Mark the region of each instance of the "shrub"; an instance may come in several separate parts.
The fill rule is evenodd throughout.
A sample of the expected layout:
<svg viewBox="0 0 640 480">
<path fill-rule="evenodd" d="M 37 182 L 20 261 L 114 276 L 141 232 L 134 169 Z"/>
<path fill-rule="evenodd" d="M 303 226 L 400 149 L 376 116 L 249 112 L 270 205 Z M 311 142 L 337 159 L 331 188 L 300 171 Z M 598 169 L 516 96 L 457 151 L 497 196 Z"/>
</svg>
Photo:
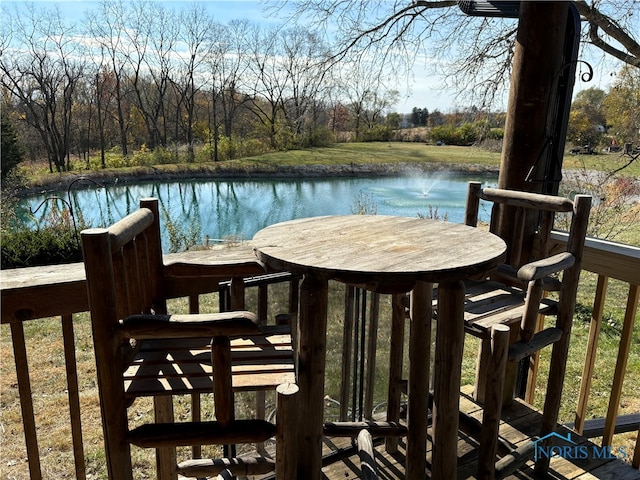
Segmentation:
<svg viewBox="0 0 640 480">
<path fill-rule="evenodd" d="M 351 208 L 351 213 L 354 215 L 373 215 L 377 214 L 377 205 L 373 196 L 364 192 L 360 190 L 357 196 L 354 200 L 353 204 Z"/>
<path fill-rule="evenodd" d="M 177 221 L 172 218 L 168 210 L 162 205 L 161 212 L 165 225 L 165 229 L 168 235 L 169 243 L 168 249 L 170 253 L 175 253 L 181 251 L 187 250 L 191 247 L 201 244 L 201 225 L 197 219 L 191 219 L 188 226 L 184 221 Z"/>
<path fill-rule="evenodd" d="M 375 125 L 367 130 L 362 132 L 362 141 L 390 141 L 393 133 L 392 129 L 387 126 L 383 125 Z"/>
<path fill-rule="evenodd" d="M 504 129 L 502 128 L 491 128 L 488 133 L 488 138 L 491 139 L 496 140 L 500 140 L 504 138 Z"/>
<path fill-rule="evenodd" d="M 303 136 L 300 142 L 300 146 L 303 148 L 318 147 L 325 147 L 330 146 L 333 142 L 333 136 L 331 131 L 326 127 L 316 127 L 311 129 L 307 134 Z"/>
<path fill-rule="evenodd" d="M 460 145 L 461 141 L 456 128 L 452 125 L 443 125 L 434 127 L 430 131 L 429 136 L 432 142 L 436 143 L 440 142 L 449 145 Z"/>
<path fill-rule="evenodd" d="M 471 145 L 478 140 L 479 136 L 478 131 L 476 124 L 469 123 L 465 123 L 457 129 L 457 135 L 460 139 L 461 145 L 466 146 Z"/>
<path fill-rule="evenodd" d="M 428 212 L 424 213 L 418 212 L 417 217 L 421 219 L 427 219 L 441 221 L 448 221 L 448 214 L 445 212 L 444 214 L 440 214 L 438 207 L 433 207 L 430 203 L 428 206 Z"/>
<path fill-rule="evenodd" d="M 1 249 L 1 265 L 2 269 L 69 263 L 82 261 L 82 252 L 77 238 L 73 229 L 65 226 L 51 226 L 33 230 L 24 227 L 3 233 Z"/>
<path fill-rule="evenodd" d="M 559 194 L 571 198 L 580 193 L 592 195 L 593 199 L 589 220 L 587 235 L 598 238 L 609 240 L 614 240 L 620 235 L 629 230 L 640 221 L 640 204 L 636 199 L 640 188 L 637 182 L 628 177 L 619 176 L 604 172 L 588 171 L 584 165 L 579 169 L 565 173 Z M 557 216 L 555 223 L 555 228 L 567 231 L 569 226 L 567 216 Z"/>
<path fill-rule="evenodd" d="M 82 252 L 73 219 L 67 209 L 61 209 L 54 203 L 48 213 L 36 230 L 25 225 L 16 213 L 17 209 L 17 198 L 8 191 L 3 191 L 1 199 L 1 229 L 2 241 L 0 247 L 0 268 L 5 269 L 78 262 L 82 260 Z M 85 227 L 81 214 L 76 217 L 78 231 Z"/>
</svg>

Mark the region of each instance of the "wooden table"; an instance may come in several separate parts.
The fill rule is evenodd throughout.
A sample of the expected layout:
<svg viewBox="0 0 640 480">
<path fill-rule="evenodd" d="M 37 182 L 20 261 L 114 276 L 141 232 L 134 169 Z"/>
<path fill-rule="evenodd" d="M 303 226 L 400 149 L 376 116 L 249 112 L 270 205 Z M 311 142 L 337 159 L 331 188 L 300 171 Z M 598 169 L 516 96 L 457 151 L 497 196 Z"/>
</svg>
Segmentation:
<svg viewBox="0 0 640 480">
<path fill-rule="evenodd" d="M 294 220 L 270 226 L 258 232 L 252 239 L 257 258 L 272 269 L 285 270 L 304 275 L 301 287 L 299 327 L 299 402 L 300 408 L 298 478 L 313 480 L 321 478 L 324 381 L 325 370 L 328 280 L 332 279 L 386 293 L 405 292 L 413 289 L 409 354 L 409 389 L 406 479 L 424 479 L 426 470 L 426 446 L 428 403 L 428 378 L 429 348 L 425 348 L 425 342 L 430 342 L 432 283 L 439 283 L 438 316 L 434 375 L 433 446 L 432 479 L 456 478 L 457 440 L 460 375 L 464 337 L 463 327 L 464 289 L 463 279 L 490 270 L 502 262 L 506 247 L 501 239 L 489 233 L 463 225 L 408 217 L 372 216 L 330 216 Z"/>
</svg>

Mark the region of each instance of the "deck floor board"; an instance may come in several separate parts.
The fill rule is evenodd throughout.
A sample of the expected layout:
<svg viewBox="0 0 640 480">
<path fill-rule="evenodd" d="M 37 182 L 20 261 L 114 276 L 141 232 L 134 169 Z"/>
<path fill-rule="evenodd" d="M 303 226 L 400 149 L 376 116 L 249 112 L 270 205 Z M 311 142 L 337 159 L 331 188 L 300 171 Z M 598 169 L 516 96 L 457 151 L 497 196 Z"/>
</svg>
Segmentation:
<svg viewBox="0 0 640 480">
<path fill-rule="evenodd" d="M 621 460 L 590 458 L 584 459 L 575 459 L 553 458 L 548 478 L 562 480 L 620 479 L 627 480 L 640 480 L 640 472 Z M 512 447 L 521 446 L 531 441 L 531 437 L 535 435 L 541 420 L 541 414 L 522 402 L 517 402 L 503 414 L 500 430 L 500 436 L 503 443 Z M 405 443 L 402 438 L 397 455 L 387 453 L 382 442 L 377 443 L 375 455 L 380 478 L 391 480 L 404 478 Z M 458 448 L 458 479 L 475 479 L 475 467 L 477 459 L 478 441 L 462 430 L 459 435 Z M 352 454 L 323 467 L 323 478 L 329 480 L 347 480 L 361 478 L 358 455 L 354 450 Z M 477 419 L 481 419 L 481 409 L 467 394 L 461 397 L 461 411 Z M 528 462 L 525 466 L 506 478 L 510 480 L 531 480 L 540 479 L 533 473 L 533 462 Z M 345 438 L 330 438 L 325 441 L 325 455 L 329 454 L 337 448 L 347 448 L 352 440 Z M 559 431 L 564 436 L 571 432 L 571 438 L 579 445 L 592 445 L 589 440 L 567 429 Z M 431 460 L 431 431 L 429 431 L 427 454 L 427 469 Z"/>
</svg>

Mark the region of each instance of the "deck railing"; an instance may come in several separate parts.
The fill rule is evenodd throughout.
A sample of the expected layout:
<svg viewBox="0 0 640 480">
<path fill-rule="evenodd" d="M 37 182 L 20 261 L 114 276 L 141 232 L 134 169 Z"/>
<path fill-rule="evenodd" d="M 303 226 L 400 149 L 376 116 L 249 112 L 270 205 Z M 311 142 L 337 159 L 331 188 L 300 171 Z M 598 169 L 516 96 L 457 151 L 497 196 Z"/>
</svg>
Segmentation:
<svg viewBox="0 0 640 480">
<path fill-rule="evenodd" d="M 610 445 L 614 433 L 639 429 L 632 465 L 637 469 L 640 465 L 640 432 L 637 415 L 617 421 L 618 406 L 621 398 L 625 369 L 630 353 L 634 322 L 637 314 L 640 285 L 640 248 L 588 238 L 583 261 L 583 269 L 597 274 L 598 278 L 583 377 L 576 410 L 575 429 L 580 432 L 588 430 L 589 436 L 603 436 L 603 444 Z M 23 322 L 60 316 L 66 369 L 69 411 L 75 463 L 76 479 L 86 479 L 81 426 L 81 413 L 76 366 L 73 314 L 88 311 L 83 264 L 51 267 L 38 267 L 0 272 L 2 288 L 2 324 L 9 323 L 14 356 L 30 476 L 34 480 L 42 478 L 37 432 L 32 399 L 27 352 Z M 627 304 L 607 414 L 600 429 L 594 427 L 594 421 L 585 421 L 585 414 L 590 393 L 590 385 L 600 328 L 608 278 L 614 278 L 629 284 Z M 259 288 L 258 309 L 264 311 L 268 302 L 267 286 L 274 281 L 292 281 L 289 277 L 276 276 L 247 281 L 245 286 Z M 190 310 L 195 311 L 198 305 L 197 296 L 215 291 L 211 285 L 203 285 L 202 291 L 194 292 L 190 285 Z M 554 236 L 558 242 L 564 241 L 563 235 L 559 232 Z M 291 297 L 290 304 L 295 305 L 297 300 Z M 222 301 L 226 298 L 223 285 Z"/>
<path fill-rule="evenodd" d="M 80 399 L 78 381 L 73 314 L 84 312 L 89 310 L 83 263 L 75 264 L 7 270 L 1 271 L 2 301 L 1 324 L 9 324 L 13 349 L 30 478 L 36 480 L 43 479 L 40 458 L 27 351 L 27 341 L 25 337 L 24 322 L 60 316 L 66 374 L 66 382 L 76 480 L 87 479 L 83 446 Z M 289 283 L 289 306 L 297 305 L 297 283 L 299 279 L 287 273 L 279 274 L 268 274 L 246 278 L 241 282 L 190 282 L 181 289 L 181 282 L 174 282 L 172 298 L 188 298 L 190 313 L 199 313 L 199 295 L 217 292 L 221 310 L 228 310 L 233 302 L 232 297 L 238 294 L 234 285 L 239 285 L 246 290 L 253 288 L 257 289 L 257 316 L 260 321 L 266 321 L 268 305 L 269 285 L 285 282 Z M 189 261 L 189 255 L 180 254 L 180 260 Z M 295 314 L 295 307 L 286 314 Z M 171 259 L 172 255 L 167 255 L 165 259 Z"/>
<path fill-rule="evenodd" d="M 632 346 L 634 324 L 637 318 L 640 293 L 640 248 L 606 241 L 598 239 L 588 238 L 585 243 L 585 248 L 582 269 L 597 274 L 597 281 L 586 351 L 586 355 L 576 407 L 576 413 L 573 428 L 587 438 L 602 437 L 602 446 L 612 446 L 613 434 L 638 431 L 632 464 L 636 468 L 640 468 L 640 412 L 618 417 L 618 411 L 621 400 L 626 368 Z M 615 279 L 628 284 L 628 294 L 612 384 L 606 416 L 604 418 L 587 420 L 586 415 L 603 317 L 609 279 Z M 553 232 L 553 240 L 559 243 L 565 243 L 568 235 L 558 232 Z"/>
</svg>

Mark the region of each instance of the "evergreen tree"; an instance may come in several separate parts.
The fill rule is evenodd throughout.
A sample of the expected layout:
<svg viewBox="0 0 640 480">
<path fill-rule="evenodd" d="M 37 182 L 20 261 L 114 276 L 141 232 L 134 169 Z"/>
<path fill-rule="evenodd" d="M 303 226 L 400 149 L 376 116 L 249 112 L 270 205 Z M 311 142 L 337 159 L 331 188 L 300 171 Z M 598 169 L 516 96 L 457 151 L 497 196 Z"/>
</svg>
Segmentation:
<svg viewBox="0 0 640 480">
<path fill-rule="evenodd" d="M 1 143 L 0 149 L 1 165 L 1 177 L 3 181 L 9 172 L 22 161 L 24 153 L 23 150 L 18 141 L 17 136 L 12 124 L 3 112 L 1 116 L 1 129 L 0 133 Z"/>
</svg>

